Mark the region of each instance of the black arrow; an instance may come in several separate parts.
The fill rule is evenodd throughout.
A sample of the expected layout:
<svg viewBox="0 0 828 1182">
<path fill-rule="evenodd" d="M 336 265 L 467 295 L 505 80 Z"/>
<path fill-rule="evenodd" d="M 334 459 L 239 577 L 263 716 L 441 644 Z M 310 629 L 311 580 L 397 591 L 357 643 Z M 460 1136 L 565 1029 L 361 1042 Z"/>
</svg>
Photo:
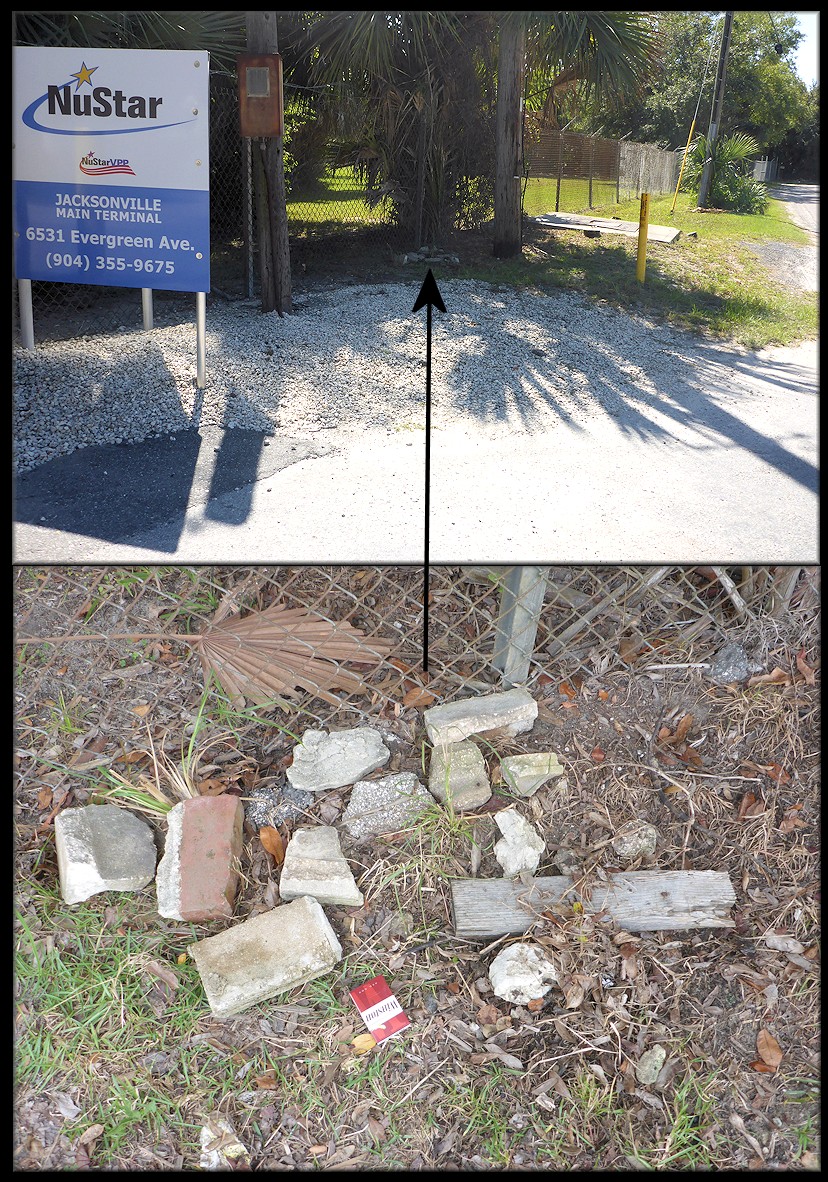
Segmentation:
<svg viewBox="0 0 828 1182">
<path fill-rule="evenodd" d="M 429 591 L 429 528 L 430 506 L 430 443 L 431 421 L 431 359 L 432 307 L 435 306 L 443 313 L 447 312 L 431 268 L 429 268 L 412 311 L 414 314 L 425 305 L 427 309 L 426 379 L 425 424 L 425 471 L 424 582 L 423 603 L 424 607 L 423 640 L 423 671 L 428 672 L 428 613 Z"/>
</svg>

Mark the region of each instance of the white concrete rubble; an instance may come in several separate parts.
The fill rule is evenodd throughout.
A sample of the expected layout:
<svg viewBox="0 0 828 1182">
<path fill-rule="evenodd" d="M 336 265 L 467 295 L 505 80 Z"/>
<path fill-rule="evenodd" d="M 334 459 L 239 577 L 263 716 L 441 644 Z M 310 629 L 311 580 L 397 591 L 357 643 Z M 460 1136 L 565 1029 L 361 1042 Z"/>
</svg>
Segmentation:
<svg viewBox="0 0 828 1182">
<path fill-rule="evenodd" d="M 509 878 L 515 877 L 523 872 L 534 873 L 539 864 L 541 855 L 545 848 L 545 842 L 530 823 L 514 808 L 508 808 L 496 813 L 494 818 L 503 836 L 494 846 L 494 854 L 504 871 L 504 875 Z"/>
<path fill-rule="evenodd" d="M 157 852 L 151 828 L 144 821 L 122 807 L 106 804 L 64 810 L 56 815 L 54 824 L 59 876 L 62 896 L 66 904 L 74 904 L 105 891 L 138 891 L 151 882 L 155 875 Z"/>
<path fill-rule="evenodd" d="M 559 762 L 556 753 L 531 753 L 504 757 L 501 761 L 501 769 L 504 782 L 511 791 L 524 798 L 530 797 L 545 783 L 551 778 L 563 775 L 565 769 Z"/>
<path fill-rule="evenodd" d="M 655 852 L 659 837 L 658 830 L 650 824 L 642 821 L 632 821 L 619 828 L 612 840 L 612 847 L 618 857 L 625 861 L 631 862 L 640 857 L 649 857 Z"/>
<path fill-rule="evenodd" d="M 516 688 L 505 692 L 460 700 L 439 705 L 426 710 L 423 717 L 429 738 L 434 746 L 460 742 L 472 735 L 501 728 L 512 736 L 532 729 L 538 713 L 537 703 L 524 688 Z"/>
<path fill-rule="evenodd" d="M 458 743 L 435 747 L 432 752 L 429 774 L 429 790 L 440 803 L 450 803 L 453 808 L 459 811 L 470 810 L 483 804 L 491 797 L 491 789 L 482 753 L 474 742 L 469 740 Z"/>
<path fill-rule="evenodd" d="M 360 839 L 405 828 L 412 823 L 421 812 L 434 804 L 432 796 L 419 781 L 414 773 L 402 772 L 371 781 L 360 781 L 354 785 L 348 804 L 342 818 L 342 823 L 353 837 Z"/>
<path fill-rule="evenodd" d="M 279 892 L 282 899 L 289 900 L 310 895 L 321 903 L 336 904 L 346 906 L 361 906 L 365 898 L 357 886 L 352 872 L 341 850 L 339 832 L 332 826 L 309 826 L 296 829 L 288 843 L 279 881 Z"/>
<path fill-rule="evenodd" d="M 366 726 L 349 730 L 328 733 L 324 731 L 311 729 L 305 732 L 301 743 L 294 749 L 292 766 L 287 769 L 287 778 L 292 787 L 311 792 L 321 792 L 352 784 L 384 765 L 391 756 L 378 731 Z"/>
<path fill-rule="evenodd" d="M 524 1004 L 543 997 L 558 980 L 555 968 L 540 946 L 532 943 L 518 943 L 507 946 L 495 957 L 489 968 L 489 979 L 494 994 L 512 1004 Z"/>
<path fill-rule="evenodd" d="M 330 971 L 343 955 L 341 945 L 319 902 L 313 898 L 306 896 L 253 917 L 218 934 L 201 940 L 188 947 L 188 953 L 195 961 L 213 1014 L 222 1017 L 236 1014 Z"/>
</svg>

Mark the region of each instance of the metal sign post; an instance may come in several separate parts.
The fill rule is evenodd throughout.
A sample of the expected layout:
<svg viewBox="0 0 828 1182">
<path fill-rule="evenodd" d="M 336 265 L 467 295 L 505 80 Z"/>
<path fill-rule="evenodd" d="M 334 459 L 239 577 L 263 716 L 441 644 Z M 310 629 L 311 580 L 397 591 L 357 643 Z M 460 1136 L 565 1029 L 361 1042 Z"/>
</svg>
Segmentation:
<svg viewBox="0 0 828 1182">
<path fill-rule="evenodd" d="M 31 280 L 138 288 L 142 291 L 143 327 L 152 328 L 152 290 L 195 291 L 203 300 L 210 287 L 209 201 L 209 55 L 187 51 L 18 47 L 13 49 L 14 209 L 15 269 L 20 285 L 21 337 L 25 348 L 34 348 L 30 295 Z M 199 382 L 203 384 L 203 357 Z"/>
</svg>

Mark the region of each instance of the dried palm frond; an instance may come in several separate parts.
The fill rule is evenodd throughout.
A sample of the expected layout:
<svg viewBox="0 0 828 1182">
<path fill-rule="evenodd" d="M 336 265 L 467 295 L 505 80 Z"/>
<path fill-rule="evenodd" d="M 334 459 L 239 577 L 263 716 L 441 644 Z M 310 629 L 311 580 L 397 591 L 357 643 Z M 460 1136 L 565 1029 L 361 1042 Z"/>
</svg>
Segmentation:
<svg viewBox="0 0 828 1182">
<path fill-rule="evenodd" d="M 198 654 L 207 677 L 212 674 L 232 700 L 244 699 L 258 706 L 274 702 L 280 695 L 297 696 L 303 690 L 336 706 L 340 702 L 328 691 L 341 690 L 350 693 L 365 693 L 370 690 L 358 673 L 342 667 L 343 663 L 377 666 L 391 652 L 391 642 L 376 636 L 370 638 L 346 621 L 331 621 L 309 610 L 276 604 L 262 610 L 215 620 L 199 633 L 128 633 L 49 637 L 17 636 L 18 643 L 57 643 L 66 641 L 175 640 L 189 644 Z"/>
<path fill-rule="evenodd" d="M 231 699 L 241 698 L 261 706 L 282 694 L 295 697 L 302 689 L 334 705 L 339 702 L 327 691 L 337 689 L 352 693 L 367 692 L 367 686 L 357 674 L 341 667 L 340 661 L 376 665 L 391 651 L 389 642 L 377 638 L 367 641 L 362 633 L 346 621 L 335 623 L 300 608 L 290 609 L 281 603 L 241 617 L 234 616 L 208 627 L 193 641 L 207 676 L 212 671 Z"/>
</svg>

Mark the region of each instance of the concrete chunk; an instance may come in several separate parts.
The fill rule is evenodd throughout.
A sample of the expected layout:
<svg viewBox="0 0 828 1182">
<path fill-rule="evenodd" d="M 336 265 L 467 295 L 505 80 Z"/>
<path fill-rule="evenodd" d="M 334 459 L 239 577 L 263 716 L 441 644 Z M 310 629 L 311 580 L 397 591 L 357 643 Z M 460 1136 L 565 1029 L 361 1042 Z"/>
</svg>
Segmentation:
<svg viewBox="0 0 828 1182">
<path fill-rule="evenodd" d="M 491 797 L 491 790 L 482 753 L 474 742 L 469 741 L 437 747 L 433 750 L 430 763 L 429 790 L 436 799 L 442 803 L 450 802 L 453 808 L 459 811 L 475 808 L 486 802 Z"/>
<path fill-rule="evenodd" d="M 62 897 L 67 904 L 74 904 L 105 891 L 138 891 L 154 879 L 157 854 L 153 835 L 149 825 L 129 811 L 118 806 L 105 804 L 64 810 L 55 817 L 56 848 Z"/>
<path fill-rule="evenodd" d="M 360 906 L 364 901 L 364 897 L 357 887 L 353 874 L 341 851 L 339 833 L 332 826 L 299 827 L 291 838 L 287 847 L 279 881 L 280 898 L 287 900 L 309 895 L 323 903 L 351 906 Z"/>
<path fill-rule="evenodd" d="M 292 787 L 312 792 L 320 792 L 352 784 L 385 764 L 391 755 L 378 731 L 365 727 L 331 733 L 320 730 L 306 730 L 301 744 L 294 749 L 292 766 L 287 770 L 287 777 Z"/>
<path fill-rule="evenodd" d="M 489 969 L 489 980 L 495 995 L 513 1004 L 525 1005 L 530 1001 L 543 997 L 558 980 L 556 968 L 539 945 L 532 943 L 519 943 L 506 946 L 493 960 Z"/>
<path fill-rule="evenodd" d="M 514 808 L 508 808 L 495 814 L 495 820 L 504 837 L 495 844 L 494 854 L 503 869 L 505 877 L 514 877 L 525 871 L 532 873 L 538 868 L 541 854 L 545 848 L 545 843 L 530 823 Z"/>
<path fill-rule="evenodd" d="M 360 839 L 405 828 L 423 811 L 433 804 L 433 798 L 412 772 L 394 774 L 372 781 L 361 781 L 355 784 L 347 807 L 341 821 L 353 837 Z"/>
<path fill-rule="evenodd" d="M 510 790 L 522 797 L 527 798 L 531 796 L 550 778 L 563 775 L 564 770 L 555 753 L 530 753 L 521 755 L 507 756 L 501 760 L 501 769 L 504 781 Z"/>
<path fill-rule="evenodd" d="M 424 720 L 429 738 L 434 746 L 460 742 L 472 735 L 495 729 L 504 728 L 508 734 L 513 736 L 532 729 L 538 713 L 537 703 L 524 688 L 516 688 L 505 692 L 465 699 L 436 706 L 424 711 Z"/>
<path fill-rule="evenodd" d="M 342 957 L 342 948 L 318 900 L 306 896 L 249 919 L 217 935 L 205 938 L 189 946 L 188 951 L 196 963 L 213 1015 L 223 1017 L 240 1013 L 256 1004 L 329 972 Z"/>
<path fill-rule="evenodd" d="M 168 827 L 164 854 L 159 864 L 156 879 L 158 911 L 161 916 L 194 922 L 200 922 L 232 916 L 239 877 L 237 864 L 242 850 L 244 809 L 241 800 L 235 796 L 223 794 L 215 797 L 205 796 L 185 800 L 171 809 L 167 817 Z"/>
</svg>

